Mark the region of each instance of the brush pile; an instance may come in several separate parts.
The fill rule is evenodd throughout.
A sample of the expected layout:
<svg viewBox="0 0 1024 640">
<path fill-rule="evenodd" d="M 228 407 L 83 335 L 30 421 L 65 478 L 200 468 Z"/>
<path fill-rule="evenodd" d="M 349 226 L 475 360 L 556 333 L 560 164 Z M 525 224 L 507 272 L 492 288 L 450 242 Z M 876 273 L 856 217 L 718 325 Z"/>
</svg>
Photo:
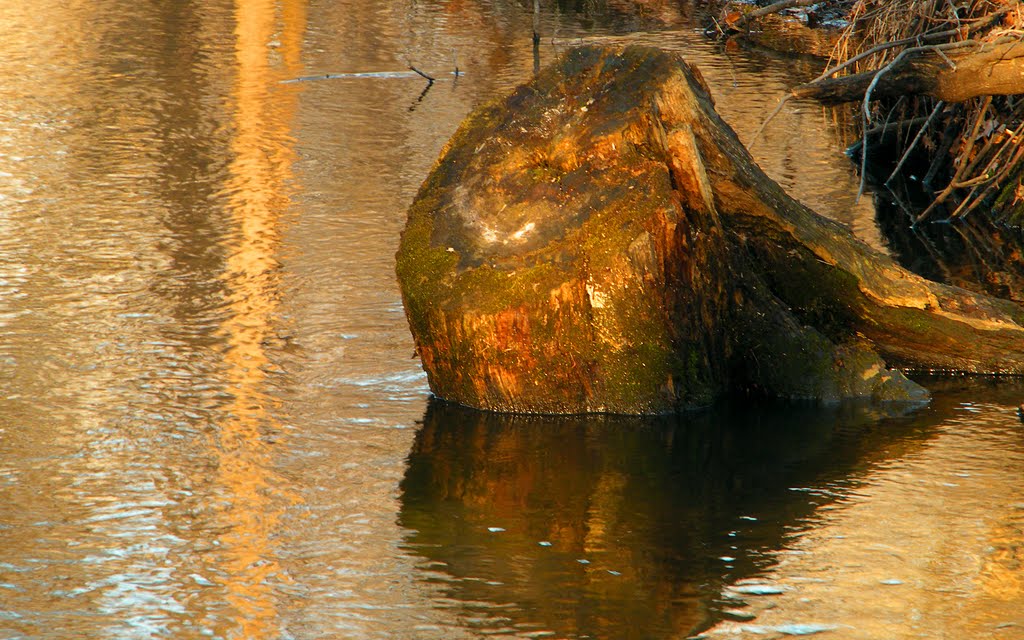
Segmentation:
<svg viewBox="0 0 1024 640">
<path fill-rule="evenodd" d="M 834 65 L 819 78 L 794 90 L 794 95 L 830 102 L 861 102 L 864 138 L 860 149 L 864 169 L 884 151 L 890 163 L 879 176 L 888 185 L 912 183 L 924 202 L 913 214 L 913 222 L 952 220 L 983 212 L 992 220 L 1018 226 L 1024 225 L 1024 37 L 1024 3 L 1012 0 L 858 0 L 850 11 L 849 25 L 835 50 Z"/>
</svg>

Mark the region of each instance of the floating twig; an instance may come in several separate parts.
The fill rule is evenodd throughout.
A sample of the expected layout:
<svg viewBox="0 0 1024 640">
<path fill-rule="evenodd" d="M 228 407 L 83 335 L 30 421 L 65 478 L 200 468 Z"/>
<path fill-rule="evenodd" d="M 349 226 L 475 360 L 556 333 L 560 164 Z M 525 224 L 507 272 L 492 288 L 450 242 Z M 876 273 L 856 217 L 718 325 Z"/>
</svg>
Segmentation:
<svg viewBox="0 0 1024 640">
<path fill-rule="evenodd" d="M 783 107 L 790 98 L 793 97 L 792 94 L 787 94 L 781 98 L 776 107 L 762 123 L 754 133 L 750 143 L 748 149 L 752 150 L 756 144 L 765 128 L 781 111 Z"/>
<path fill-rule="evenodd" d="M 427 80 L 431 84 L 435 82 L 435 78 L 427 74 L 414 66 L 410 64 L 409 69 Z"/>
<path fill-rule="evenodd" d="M 374 72 L 328 73 L 296 77 L 280 81 L 283 84 L 288 84 L 301 82 L 342 79 L 403 79 L 419 77 L 424 77 L 431 81 L 436 81 L 436 79 L 410 67 L 410 70 L 398 71 Z M 462 71 L 457 69 L 451 74 L 457 77 L 466 74 Z"/>
</svg>

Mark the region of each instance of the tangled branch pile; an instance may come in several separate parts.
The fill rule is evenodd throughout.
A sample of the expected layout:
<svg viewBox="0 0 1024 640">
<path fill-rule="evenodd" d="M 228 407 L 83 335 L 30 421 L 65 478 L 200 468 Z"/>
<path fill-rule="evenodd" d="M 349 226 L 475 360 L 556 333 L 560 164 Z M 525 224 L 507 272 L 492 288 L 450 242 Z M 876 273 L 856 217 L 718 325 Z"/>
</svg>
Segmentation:
<svg viewBox="0 0 1024 640">
<path fill-rule="evenodd" d="M 884 149 L 896 148 L 887 182 L 900 178 L 920 183 L 929 202 L 914 221 L 962 218 L 974 211 L 988 211 L 995 220 L 1024 226 L 1024 41 L 1024 3 L 1008 0 L 857 0 L 850 15 L 850 24 L 836 49 L 835 66 L 813 82 L 796 89 L 795 94 L 833 102 L 860 101 L 863 105 L 865 154 L 884 137 Z"/>
</svg>

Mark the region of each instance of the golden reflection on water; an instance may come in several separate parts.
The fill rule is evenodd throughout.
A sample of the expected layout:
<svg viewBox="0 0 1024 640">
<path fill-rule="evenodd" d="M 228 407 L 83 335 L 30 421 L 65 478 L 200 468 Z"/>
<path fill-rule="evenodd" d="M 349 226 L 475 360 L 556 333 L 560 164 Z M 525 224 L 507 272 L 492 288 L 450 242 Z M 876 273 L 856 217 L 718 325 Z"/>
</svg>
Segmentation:
<svg viewBox="0 0 1024 640">
<path fill-rule="evenodd" d="M 280 300 L 280 266 L 277 255 L 280 247 L 282 217 L 288 208 L 294 158 L 290 129 L 295 114 L 298 88 L 279 86 L 279 80 L 298 74 L 305 21 L 304 0 L 286 3 L 279 21 L 275 0 L 238 0 L 235 5 L 237 77 L 235 88 L 235 135 L 230 147 L 233 154 L 227 186 L 230 213 L 238 229 L 228 245 L 225 278 L 228 316 L 219 329 L 228 344 L 224 354 L 226 391 L 232 398 L 216 431 L 213 449 L 218 459 L 219 482 L 226 488 L 228 503 L 220 515 L 226 527 L 219 538 L 224 550 L 223 571 L 227 601 L 238 611 L 228 637 L 250 639 L 277 637 L 278 612 L 273 583 L 289 580 L 277 561 L 271 538 L 287 503 L 297 503 L 298 495 L 282 488 L 275 471 L 267 436 L 282 430 L 274 415 L 274 399 L 264 387 L 272 364 L 264 348 L 276 338 L 274 323 Z M 271 48 L 278 48 L 282 63 L 280 72 L 268 60 Z"/>
<path fill-rule="evenodd" d="M 1008 406 L 967 402 L 958 407 L 939 395 L 934 408 L 946 414 L 922 448 L 888 460 L 842 501 L 818 510 L 809 527 L 779 546 L 776 565 L 748 585 L 775 588 L 777 592 L 751 597 L 725 589 L 733 604 L 755 618 L 749 622 L 723 622 L 706 633 L 711 639 L 783 634 L 787 630 L 820 630 L 821 637 L 863 640 L 894 640 L 915 638 L 990 639 L 1024 639 L 1024 492 L 1019 481 L 1024 475 L 1024 446 L 1018 421 Z"/>
<path fill-rule="evenodd" d="M 988 535 L 991 551 L 985 559 L 978 580 L 981 590 L 989 597 L 1008 602 L 1024 602 L 1024 504 L 1018 504 L 1012 513 L 1002 514 L 992 527 Z"/>
<path fill-rule="evenodd" d="M 290 131 L 301 87 L 277 85 L 300 69 L 306 2 L 240 2 L 233 8 L 228 3 L 44 4 L 2 12 L 8 56 L 0 63 L 0 216 L 6 229 L 0 240 L 0 478 L 0 636 L 62 637 L 191 637 L 190 632 L 242 638 L 279 637 L 278 586 L 287 581 L 271 541 L 282 513 L 296 498 L 279 487 L 272 443 L 280 434 L 270 382 L 280 288 L 278 256 L 294 161 Z"/>
</svg>

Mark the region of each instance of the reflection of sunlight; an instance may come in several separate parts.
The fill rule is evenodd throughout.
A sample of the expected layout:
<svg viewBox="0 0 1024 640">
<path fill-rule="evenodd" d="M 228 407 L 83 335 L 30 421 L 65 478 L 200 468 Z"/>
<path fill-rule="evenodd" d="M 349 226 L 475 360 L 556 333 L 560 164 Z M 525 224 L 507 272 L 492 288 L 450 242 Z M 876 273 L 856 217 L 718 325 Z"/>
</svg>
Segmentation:
<svg viewBox="0 0 1024 640">
<path fill-rule="evenodd" d="M 749 623 L 724 622 L 705 634 L 709 638 L 726 638 L 791 629 L 835 630 L 836 637 L 891 640 L 901 638 L 1024 638 L 1022 575 L 1024 514 L 1019 484 L 1024 456 L 1014 453 L 1019 434 L 998 421 L 1010 422 L 993 410 L 986 419 L 975 415 L 950 420 L 920 453 L 895 460 L 869 475 L 863 487 L 840 508 L 819 511 L 819 520 L 780 551 L 780 562 L 760 581 L 772 589 L 768 594 L 737 598 L 754 620 Z M 980 451 L 999 451 L 1000 455 L 986 455 Z"/>
<path fill-rule="evenodd" d="M 1024 530 L 1024 510 L 1018 506 L 1015 514 L 1016 520 L 1007 518 L 995 526 L 989 535 L 989 547 L 991 551 L 985 561 L 979 579 L 979 586 L 988 597 L 1009 601 L 1014 600 L 1020 601 L 1024 595 Z"/>
<path fill-rule="evenodd" d="M 298 67 L 306 12 L 300 0 L 287 4 L 278 23 L 273 0 L 240 0 L 236 1 L 238 78 L 236 87 L 235 137 L 232 145 L 233 159 L 228 189 L 231 212 L 237 228 L 227 261 L 226 282 L 229 316 L 221 328 L 228 345 L 225 353 L 227 390 L 233 399 L 226 408 L 229 417 L 219 425 L 217 448 L 220 478 L 230 501 L 223 513 L 225 532 L 219 536 L 224 553 L 224 579 L 229 601 L 239 614 L 230 637 L 249 638 L 277 637 L 274 626 L 278 614 L 271 582 L 287 580 L 275 559 L 270 539 L 281 513 L 280 501 L 296 501 L 295 497 L 281 489 L 272 469 L 271 452 L 265 437 L 278 426 L 270 412 L 272 399 L 263 388 L 271 363 L 263 347 L 274 335 L 273 323 L 278 304 L 279 264 L 275 258 L 280 241 L 280 218 L 289 201 L 287 191 L 292 160 L 289 129 L 297 98 L 294 87 L 271 93 L 280 75 L 294 74 Z M 269 59 L 276 51 L 285 65 L 279 74 L 272 69 Z"/>
</svg>

